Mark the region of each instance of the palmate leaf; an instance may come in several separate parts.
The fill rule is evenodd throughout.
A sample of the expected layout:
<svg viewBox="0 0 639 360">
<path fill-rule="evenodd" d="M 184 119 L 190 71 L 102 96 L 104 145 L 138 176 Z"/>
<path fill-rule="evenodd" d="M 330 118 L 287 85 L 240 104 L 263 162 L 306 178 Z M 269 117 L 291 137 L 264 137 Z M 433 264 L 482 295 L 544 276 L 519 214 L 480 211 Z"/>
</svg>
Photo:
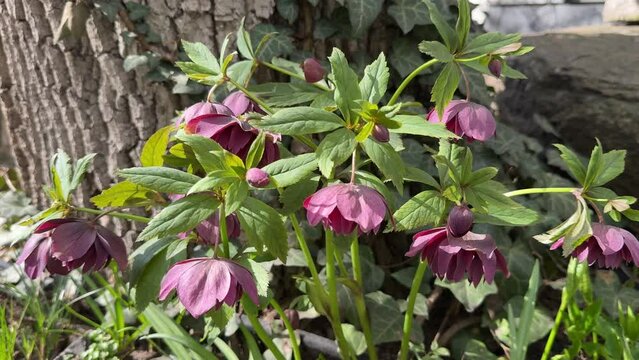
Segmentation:
<svg viewBox="0 0 639 360">
<path fill-rule="evenodd" d="M 412 71 L 423 63 L 423 59 L 418 49 L 414 46 L 414 42 L 420 40 L 401 37 L 397 39 L 394 39 L 389 60 L 390 63 L 395 70 L 403 77 L 405 77 L 412 72 Z"/>
<path fill-rule="evenodd" d="M 437 29 L 447 47 L 452 51 L 456 50 L 457 42 L 457 37 L 455 31 L 446 21 L 436 5 L 430 0 L 424 0 L 429 10 L 430 19 Z"/>
<path fill-rule="evenodd" d="M 199 42 L 195 43 L 182 40 L 182 45 L 187 55 L 193 62 L 199 66 L 209 70 L 211 73 L 216 74 L 220 73 L 220 65 L 218 60 L 211 52 L 206 45 Z"/>
<path fill-rule="evenodd" d="M 348 129 L 342 128 L 331 133 L 326 136 L 319 145 L 316 152 L 318 159 L 319 168 L 323 176 L 329 179 L 333 178 L 333 173 L 334 167 L 340 165 L 349 158 L 350 158 L 357 145 L 354 133 Z"/>
<path fill-rule="evenodd" d="M 489 284 L 483 281 L 476 287 L 469 282 L 465 280 L 457 282 L 447 282 L 438 279 L 434 282 L 438 286 L 448 288 L 453 294 L 458 301 L 462 303 L 468 312 L 472 312 L 483 303 L 484 299 L 489 295 L 498 293 L 497 286 L 493 283 Z"/>
<path fill-rule="evenodd" d="M 390 75 L 386 60 L 384 53 L 380 53 L 376 60 L 365 68 L 364 75 L 359 84 L 361 94 L 363 99 L 368 101 L 373 104 L 377 104 L 386 92 Z"/>
<path fill-rule="evenodd" d="M 455 57 L 451 53 L 449 49 L 443 44 L 437 41 L 423 41 L 418 44 L 419 51 L 432 57 L 442 62 L 447 63 L 453 61 Z"/>
<path fill-rule="evenodd" d="M 337 105 L 347 123 L 349 123 L 352 117 L 356 116 L 353 111 L 359 107 L 356 101 L 361 100 L 362 97 L 357 75 L 350 66 L 343 52 L 339 48 L 334 48 L 329 58 L 331 66 L 331 71 L 335 85 L 334 98 Z"/>
<path fill-rule="evenodd" d="M 363 36 L 381 11 L 384 0 L 346 0 L 346 7 L 348 8 L 350 23 L 355 37 L 359 37 Z"/>
</svg>

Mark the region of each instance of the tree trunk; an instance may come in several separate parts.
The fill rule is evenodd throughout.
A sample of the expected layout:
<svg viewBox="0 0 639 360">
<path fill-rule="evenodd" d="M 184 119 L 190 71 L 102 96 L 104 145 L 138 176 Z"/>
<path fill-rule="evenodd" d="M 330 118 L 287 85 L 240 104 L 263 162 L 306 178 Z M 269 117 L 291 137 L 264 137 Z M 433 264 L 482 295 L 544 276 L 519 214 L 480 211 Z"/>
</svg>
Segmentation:
<svg viewBox="0 0 639 360">
<path fill-rule="evenodd" d="M 141 71 L 124 72 L 123 61 L 127 55 L 144 50 L 139 41 L 127 46 L 122 35 L 128 25 L 119 18 L 113 23 L 87 0 L 75 0 L 85 1 L 89 10 L 85 32 L 78 38 L 66 38 L 56 43 L 54 37 L 66 3 L 59 0 L 0 0 L 0 114 L 9 133 L 8 139 L 21 180 L 21 186 L 31 197 L 36 205 L 43 207 L 49 205 L 41 186 L 49 183 L 48 162 L 51 155 L 60 147 L 75 160 L 88 153 L 97 153 L 93 170 L 76 196 L 77 201 L 86 204 L 89 197 L 113 183 L 116 170 L 137 165 L 142 143 L 158 128 L 164 126 L 185 103 L 185 99 L 172 94 L 167 85 L 146 80 Z M 145 21 L 162 39 L 161 47 L 170 53 L 176 53 L 181 38 L 202 42 L 216 50 L 226 34 L 236 28 L 239 20 L 246 15 L 249 24 L 271 17 L 274 9 L 274 0 L 142 0 L 151 10 Z"/>
</svg>

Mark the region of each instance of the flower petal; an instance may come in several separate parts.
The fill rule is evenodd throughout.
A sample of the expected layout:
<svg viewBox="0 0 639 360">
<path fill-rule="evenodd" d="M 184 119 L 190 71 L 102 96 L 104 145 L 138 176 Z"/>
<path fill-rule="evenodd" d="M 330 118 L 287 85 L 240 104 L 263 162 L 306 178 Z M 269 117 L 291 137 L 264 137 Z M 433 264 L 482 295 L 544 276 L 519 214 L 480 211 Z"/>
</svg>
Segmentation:
<svg viewBox="0 0 639 360">
<path fill-rule="evenodd" d="M 207 260 L 207 258 L 192 258 L 175 263 L 168 271 L 164 276 L 162 280 L 161 285 L 160 291 L 158 297 L 160 301 L 165 300 L 172 290 L 176 287 L 178 282 L 180 278 L 184 273 L 187 270 L 198 263 Z"/>
<path fill-rule="evenodd" d="M 230 275 L 223 265 L 214 259 L 208 259 L 199 262 L 185 271 L 178 281 L 177 288 L 178 297 L 189 313 L 196 318 L 207 312 L 223 300 L 228 292 L 230 281 Z"/>
<path fill-rule="evenodd" d="M 126 247 L 122 238 L 121 238 L 109 230 L 101 226 L 97 226 L 97 232 L 99 237 L 102 241 L 102 245 L 108 254 L 115 259 L 118 264 L 119 270 L 124 271 L 127 267 L 128 259 L 127 254 Z"/>
<path fill-rule="evenodd" d="M 97 233 L 95 227 L 85 222 L 70 222 L 58 226 L 52 233 L 52 255 L 62 261 L 70 261 L 81 258 L 91 247 L 95 241 Z"/>
</svg>

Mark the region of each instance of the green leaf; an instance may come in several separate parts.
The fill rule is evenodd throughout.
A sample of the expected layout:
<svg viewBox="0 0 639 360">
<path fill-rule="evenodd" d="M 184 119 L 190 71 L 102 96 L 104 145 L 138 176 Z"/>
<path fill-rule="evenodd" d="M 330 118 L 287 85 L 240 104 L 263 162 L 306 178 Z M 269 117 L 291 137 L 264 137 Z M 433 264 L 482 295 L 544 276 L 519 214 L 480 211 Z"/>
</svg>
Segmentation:
<svg viewBox="0 0 639 360">
<path fill-rule="evenodd" d="M 559 225 L 543 234 L 534 236 L 535 239 L 545 244 L 549 244 L 554 242 L 560 238 L 564 237 L 563 250 L 564 256 L 569 256 L 574 250 L 578 246 L 586 240 L 592 235 L 592 229 L 590 224 L 587 204 L 582 197 L 577 197 L 577 209 L 569 218 Z"/>
<path fill-rule="evenodd" d="M 425 25 L 430 23 L 429 13 L 426 4 L 421 0 L 394 0 L 394 4 L 388 7 L 388 13 L 396 22 L 404 34 L 408 33 L 413 29 L 415 25 Z"/>
<path fill-rule="evenodd" d="M 240 84 L 243 84 L 247 82 L 249 78 L 252 74 L 253 65 L 254 65 L 252 60 L 241 60 L 243 61 L 238 61 L 230 65 L 227 70 L 227 75 L 236 82 Z"/>
<path fill-rule="evenodd" d="M 384 198 L 391 212 L 395 209 L 394 201 L 394 197 L 391 193 L 387 186 L 378 178 L 374 175 L 370 173 L 360 170 L 356 171 L 355 183 L 359 184 L 364 185 L 372 188 L 378 191 Z"/>
<path fill-rule="evenodd" d="M 223 157 L 224 150 L 221 146 L 211 139 L 197 135 L 188 135 L 180 131 L 176 136 L 178 140 L 182 141 L 191 148 L 196 158 L 204 170 L 207 172 L 218 170 L 226 169 L 226 165 Z"/>
<path fill-rule="evenodd" d="M 71 189 L 74 190 L 78 187 L 84 178 L 89 168 L 93 162 L 93 160 L 96 155 L 95 152 L 87 155 L 76 161 L 73 171 L 73 175 L 71 179 L 70 186 Z"/>
<path fill-rule="evenodd" d="M 71 188 L 72 174 L 71 160 L 67 154 L 62 150 L 58 149 L 57 153 L 53 155 L 51 160 L 50 169 L 55 190 L 59 199 L 63 201 L 67 200 L 69 195 L 73 189 Z"/>
<path fill-rule="evenodd" d="M 436 189 L 440 189 L 440 184 L 435 180 L 433 176 L 422 170 L 418 168 L 412 167 L 405 167 L 406 171 L 405 180 L 413 182 L 419 182 L 430 186 Z"/>
<path fill-rule="evenodd" d="M 447 130 L 443 123 L 432 123 L 426 120 L 423 115 L 396 115 L 391 119 L 398 121 L 401 125 L 401 127 L 394 129 L 388 129 L 392 133 L 407 134 L 439 138 L 447 138 L 454 139 L 459 138 L 457 135 Z"/>
<path fill-rule="evenodd" d="M 584 189 L 588 189 L 596 181 L 606 165 L 603 161 L 603 152 L 599 143 L 593 150 L 587 167 L 586 174 L 583 184 Z"/>
<path fill-rule="evenodd" d="M 452 51 L 456 50 L 457 42 L 456 34 L 452 27 L 448 24 L 444 18 L 436 5 L 430 0 L 424 0 L 429 10 L 430 19 L 437 29 L 445 44 Z"/>
<path fill-rule="evenodd" d="M 117 207 L 140 206 L 148 204 L 153 195 L 152 191 L 139 185 L 133 183 L 129 181 L 125 181 L 114 184 L 89 200 L 98 208 Z"/>
<path fill-rule="evenodd" d="M 300 209 L 305 199 L 316 191 L 319 180 L 317 179 L 305 179 L 307 180 L 302 180 L 288 187 L 281 192 L 279 199 L 283 206 L 282 211 L 283 213 L 288 214 L 292 213 Z"/>
<path fill-rule="evenodd" d="M 218 170 L 210 173 L 205 177 L 201 179 L 190 188 L 187 194 L 210 191 L 217 187 L 221 187 L 232 183 L 241 179 L 233 171 L 227 170 Z"/>
<path fill-rule="evenodd" d="M 308 153 L 289 158 L 281 159 L 270 164 L 264 167 L 263 170 L 269 174 L 277 187 L 283 188 L 294 184 L 308 177 L 314 170 L 318 168 L 318 162 L 315 153 Z"/>
<path fill-rule="evenodd" d="M 367 346 L 364 334 L 356 329 L 353 325 L 345 323 L 341 324 L 341 325 L 344 336 L 347 342 L 353 350 L 358 356 L 363 354 L 366 350 Z"/>
<path fill-rule="evenodd" d="M 348 10 L 350 22 L 355 37 L 361 37 L 366 34 L 367 30 L 382 10 L 383 0 L 346 0 L 346 6 Z"/>
<path fill-rule="evenodd" d="M 201 43 L 194 43 L 182 40 L 182 45 L 188 57 L 196 64 L 211 71 L 212 73 L 216 74 L 220 73 L 220 65 L 217 59 L 205 45 Z"/>
<path fill-rule="evenodd" d="M 459 67 L 456 63 L 452 62 L 445 65 L 436 80 L 431 93 L 431 102 L 436 103 L 436 110 L 441 120 L 445 108 L 452 99 L 455 92 L 458 86 L 461 74 Z"/>
<path fill-rule="evenodd" d="M 508 321 L 511 332 L 511 358 L 524 360 L 526 357 L 527 348 L 530 341 L 536 302 L 540 281 L 539 261 L 536 260 L 529 282 L 528 290 L 523 300 L 523 306 L 514 307 L 512 303 L 507 305 L 509 321 Z M 515 319 L 514 312 L 515 309 L 520 310 L 519 319 Z M 552 320 L 549 319 L 546 331 L 549 331 L 552 326 Z M 532 336 L 538 337 L 539 333 L 532 333 Z"/>
<path fill-rule="evenodd" d="M 480 306 L 488 295 L 497 294 L 498 290 L 494 283 L 489 284 L 484 281 L 480 282 L 477 287 L 473 286 L 470 282 L 464 280 L 457 282 L 449 282 L 436 279 L 435 285 L 449 289 L 458 301 L 463 304 L 467 312 L 472 312 Z"/>
<path fill-rule="evenodd" d="M 197 183 L 200 179 L 199 177 L 176 169 L 158 166 L 150 167 L 137 167 L 120 170 L 118 174 L 131 182 L 159 192 L 179 194 L 186 194 L 193 185 Z"/>
<path fill-rule="evenodd" d="M 275 107 L 287 107 L 312 102 L 325 92 L 307 83 L 265 83 L 252 86 L 249 89 L 261 98 L 264 98 L 268 105 Z"/>
<path fill-rule="evenodd" d="M 209 217 L 217 208 L 221 204 L 215 198 L 208 194 L 193 194 L 178 200 L 170 204 L 151 220 L 147 226 L 138 237 L 139 241 L 176 234 L 190 230 Z"/>
<path fill-rule="evenodd" d="M 260 60 L 270 61 L 275 57 L 287 56 L 295 51 L 295 40 L 291 37 L 292 31 L 290 28 L 278 26 L 263 23 L 255 26 L 250 33 L 254 43 L 254 47 L 258 50 L 255 55 Z M 267 35 L 269 36 L 259 49 L 257 49 L 258 42 L 260 42 Z"/>
<path fill-rule="evenodd" d="M 432 57 L 442 62 L 447 63 L 453 61 L 455 57 L 451 53 L 449 49 L 443 44 L 437 41 L 423 41 L 418 44 L 419 51 Z"/>
<path fill-rule="evenodd" d="M 142 166 L 162 166 L 164 163 L 164 155 L 169 142 L 170 133 L 175 129 L 175 125 L 168 125 L 168 126 L 161 128 L 150 137 L 145 144 L 140 155 L 140 159 Z"/>
<path fill-rule="evenodd" d="M 177 61 L 175 64 L 188 78 L 198 83 L 211 86 L 217 84 L 218 80 L 221 78 L 220 74 L 212 72 L 212 70 L 201 66 L 192 62 L 183 62 Z"/>
<path fill-rule="evenodd" d="M 470 6 L 468 0 L 458 0 L 458 19 L 456 24 L 457 46 L 457 50 L 460 50 L 464 48 L 466 41 L 468 35 L 470 30 L 471 22 Z"/>
<path fill-rule="evenodd" d="M 478 223 L 485 223 L 503 226 L 525 226 L 530 225 L 539 220 L 539 215 L 534 211 L 523 206 L 511 199 L 503 195 L 506 190 L 504 186 L 497 182 L 492 180 L 488 180 L 468 188 L 464 190 L 467 200 L 475 209 L 475 221 Z"/>
<path fill-rule="evenodd" d="M 279 14 L 291 24 L 295 22 L 299 15 L 299 6 L 297 0 L 276 0 L 276 8 Z"/>
<path fill-rule="evenodd" d="M 604 167 L 597 178 L 593 182 L 592 186 L 600 186 L 607 183 L 616 178 L 624 172 L 625 162 L 626 150 L 614 150 L 603 154 L 603 161 Z"/>
<path fill-rule="evenodd" d="M 365 299 L 369 314 L 374 314 L 371 318 L 371 327 L 373 338 L 373 344 L 379 344 L 401 340 L 403 332 L 402 327 L 404 317 L 403 317 L 398 304 L 393 297 L 380 291 L 377 291 L 372 293 L 366 294 Z"/>
<path fill-rule="evenodd" d="M 246 168 L 248 169 L 252 168 L 257 167 L 261 160 L 262 159 L 265 147 L 265 141 L 266 135 L 264 132 L 260 132 L 257 137 L 252 143 L 247 154 L 246 161 Z"/>
<path fill-rule="evenodd" d="M 491 32 L 489 33 L 482 34 L 470 40 L 463 50 L 465 54 L 475 53 L 480 54 L 488 54 L 492 52 L 521 40 L 521 34 L 503 34 L 496 32 Z"/>
<path fill-rule="evenodd" d="M 241 224 L 243 230 L 247 236 L 250 244 L 260 251 L 265 245 L 269 253 L 278 258 L 285 263 L 288 249 L 287 233 L 280 214 L 272 208 L 264 203 L 254 198 L 248 197 L 236 212 Z"/>
<path fill-rule="evenodd" d="M 232 183 L 227 190 L 224 201 L 224 210 L 225 214 L 230 214 L 237 210 L 241 206 L 243 202 L 248 196 L 249 188 L 247 182 L 239 180 Z"/>
<path fill-rule="evenodd" d="M 498 172 L 498 169 L 493 167 L 486 167 L 473 172 L 470 176 L 468 180 L 464 185 L 472 187 L 486 182 L 490 180 L 496 176 Z"/>
<path fill-rule="evenodd" d="M 414 41 L 419 41 L 407 38 L 401 37 L 400 38 L 394 39 L 389 60 L 390 63 L 397 72 L 403 77 L 405 77 L 411 73 L 414 69 L 423 64 L 423 57 L 414 45 Z"/>
<path fill-rule="evenodd" d="M 9 219 L 17 218 L 18 219 L 28 215 L 32 215 L 38 211 L 34 206 L 30 205 L 30 199 L 23 192 L 11 191 L 6 191 L 4 192 L 0 192 L 0 218 Z"/>
<path fill-rule="evenodd" d="M 390 179 L 398 190 L 402 193 L 403 185 L 403 180 L 405 172 L 403 160 L 390 144 L 386 143 L 379 143 L 369 138 L 362 143 L 365 152 L 386 178 Z"/>
<path fill-rule="evenodd" d="M 555 144 L 554 146 L 560 151 L 561 155 L 560 155 L 566 164 L 571 173 L 574 177 L 579 183 L 583 183 L 585 181 L 586 173 L 586 168 L 578 155 L 568 148 L 561 144 Z"/>
<path fill-rule="evenodd" d="M 330 112 L 324 110 L 311 107 L 292 107 L 279 110 L 274 114 L 257 121 L 251 121 L 251 124 L 261 129 L 285 135 L 301 135 L 317 133 L 329 131 L 346 126 L 340 117 Z"/>
<path fill-rule="evenodd" d="M 241 22 L 236 34 L 237 38 L 236 43 L 239 53 L 244 57 L 248 59 L 252 59 L 255 57 L 253 49 L 250 35 L 245 29 L 245 18 L 242 18 Z"/>
<path fill-rule="evenodd" d="M 357 145 L 353 132 L 345 128 L 341 128 L 327 135 L 320 143 L 316 151 L 319 168 L 323 176 L 332 180 L 334 167 L 340 165 L 345 161 L 350 158 Z"/>
<path fill-rule="evenodd" d="M 335 85 L 334 98 L 337 105 L 347 123 L 350 123 L 352 117 L 356 116 L 353 111 L 360 106 L 355 102 L 362 98 L 357 75 L 350 66 L 343 52 L 339 48 L 334 48 L 329 58 L 333 79 Z"/>
<path fill-rule="evenodd" d="M 364 71 L 364 75 L 359 84 L 361 94 L 363 99 L 368 101 L 373 104 L 377 104 L 386 92 L 390 75 L 385 56 L 382 51 L 374 62 L 367 66 Z"/>
<path fill-rule="evenodd" d="M 415 229 L 427 225 L 433 226 L 438 224 L 446 208 L 446 201 L 438 191 L 428 190 L 419 193 L 410 199 L 395 212 L 394 216 L 396 223 L 396 231 L 403 231 Z"/>
</svg>

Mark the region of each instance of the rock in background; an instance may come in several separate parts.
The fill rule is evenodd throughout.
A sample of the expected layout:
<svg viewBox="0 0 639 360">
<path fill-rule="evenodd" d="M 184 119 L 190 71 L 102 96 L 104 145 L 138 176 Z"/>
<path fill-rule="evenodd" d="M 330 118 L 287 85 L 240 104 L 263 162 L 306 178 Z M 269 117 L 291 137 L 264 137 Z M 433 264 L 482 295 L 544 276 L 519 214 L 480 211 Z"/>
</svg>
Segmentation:
<svg viewBox="0 0 639 360">
<path fill-rule="evenodd" d="M 523 43 L 537 47 L 532 53 L 514 61 L 513 66 L 527 75 L 528 80 L 510 80 L 506 82 L 506 90 L 497 97 L 502 121 L 509 123 L 525 133 L 544 140 L 550 147 L 552 143 L 560 141 L 587 156 L 595 143 L 595 137 L 599 138 L 606 149 L 628 149 L 626 173 L 614 184 L 619 193 L 639 195 L 639 115 L 639 26 L 598 26 L 567 29 L 527 36 Z"/>
</svg>

